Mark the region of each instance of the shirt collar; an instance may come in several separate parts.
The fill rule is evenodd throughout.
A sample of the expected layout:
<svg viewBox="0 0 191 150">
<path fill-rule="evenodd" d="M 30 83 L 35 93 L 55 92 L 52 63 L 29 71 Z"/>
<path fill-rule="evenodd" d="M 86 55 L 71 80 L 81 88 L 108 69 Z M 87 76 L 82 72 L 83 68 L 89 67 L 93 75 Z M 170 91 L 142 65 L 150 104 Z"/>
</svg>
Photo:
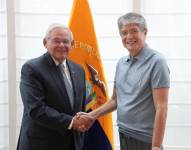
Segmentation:
<svg viewBox="0 0 191 150">
<path fill-rule="evenodd" d="M 51 56 L 53 60 L 57 67 L 60 63 L 58 62 L 60 61 L 58 61 L 53 57 Z M 62 63 L 66 68 L 66 58 Z"/>
<path fill-rule="evenodd" d="M 144 47 L 143 47 L 138 55 L 134 57 L 131 57 L 130 54 L 128 56 L 126 60 L 127 62 L 134 59 L 138 60 L 142 60 L 145 59 L 151 55 L 151 54 L 148 49 L 149 47 L 146 43 Z"/>
<path fill-rule="evenodd" d="M 127 62 L 131 60 L 130 54 L 129 56 L 128 54 L 126 61 Z"/>
</svg>

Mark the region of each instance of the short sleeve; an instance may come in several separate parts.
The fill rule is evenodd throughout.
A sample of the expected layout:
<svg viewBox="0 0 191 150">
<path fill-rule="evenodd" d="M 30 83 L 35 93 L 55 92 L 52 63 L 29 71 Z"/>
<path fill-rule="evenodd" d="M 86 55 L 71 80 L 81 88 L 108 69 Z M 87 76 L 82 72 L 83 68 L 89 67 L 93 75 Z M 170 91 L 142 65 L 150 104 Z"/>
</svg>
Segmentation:
<svg viewBox="0 0 191 150">
<path fill-rule="evenodd" d="M 163 58 L 158 58 L 155 62 L 153 69 L 151 73 L 151 88 L 157 88 L 170 87 L 170 71 L 167 64 L 166 60 Z"/>
</svg>

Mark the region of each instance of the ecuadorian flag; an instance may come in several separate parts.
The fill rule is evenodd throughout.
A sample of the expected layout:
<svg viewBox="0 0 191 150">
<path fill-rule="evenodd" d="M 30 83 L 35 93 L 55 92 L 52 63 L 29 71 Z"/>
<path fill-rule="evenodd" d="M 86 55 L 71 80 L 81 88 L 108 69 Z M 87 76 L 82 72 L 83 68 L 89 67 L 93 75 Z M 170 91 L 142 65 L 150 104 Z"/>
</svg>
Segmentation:
<svg viewBox="0 0 191 150">
<path fill-rule="evenodd" d="M 74 0 L 71 14 L 70 19 L 69 26 L 73 33 L 75 41 L 75 43 L 69 57 L 71 59 L 82 66 L 86 73 L 86 96 L 87 94 L 86 101 L 86 110 L 91 111 L 99 107 L 103 104 L 108 100 L 108 92 L 105 78 L 99 51 L 92 17 L 89 5 L 87 0 Z M 113 137 L 112 118 L 111 114 L 104 116 L 99 118 L 90 129 L 90 130 L 86 132 L 85 139 L 84 150 L 113 150 Z"/>
</svg>

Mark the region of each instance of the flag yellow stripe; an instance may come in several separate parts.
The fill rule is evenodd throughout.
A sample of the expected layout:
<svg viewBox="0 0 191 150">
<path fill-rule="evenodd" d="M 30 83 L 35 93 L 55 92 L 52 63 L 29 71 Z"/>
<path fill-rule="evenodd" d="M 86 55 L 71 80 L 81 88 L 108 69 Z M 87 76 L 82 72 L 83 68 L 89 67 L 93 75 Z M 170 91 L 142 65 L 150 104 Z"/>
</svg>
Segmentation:
<svg viewBox="0 0 191 150">
<path fill-rule="evenodd" d="M 97 40 L 94 28 L 93 20 L 88 2 L 88 0 L 74 0 L 71 14 L 70 19 L 69 26 L 72 31 L 74 36 L 75 42 L 74 46 L 70 54 L 69 58 L 81 65 L 84 69 L 86 73 L 86 81 L 92 85 L 92 90 L 94 91 L 90 93 L 96 92 L 96 96 L 97 98 L 90 103 L 92 105 L 87 106 L 88 108 L 95 109 L 99 107 L 108 100 L 108 89 L 107 87 L 101 60 L 100 55 L 98 48 Z M 98 119 L 100 124 L 102 127 L 112 146 L 113 148 L 113 135 L 112 118 L 111 114 L 105 116 Z M 104 89 L 99 86 L 98 86 L 98 81 L 96 85 L 96 83 L 92 82 L 92 75 L 86 64 L 88 64 L 92 66 L 97 72 L 97 76 L 101 82 L 99 82 L 100 83 L 104 83 L 105 85 L 106 95 L 103 94 L 102 89 Z M 97 100 L 101 98 L 101 102 Z"/>
</svg>

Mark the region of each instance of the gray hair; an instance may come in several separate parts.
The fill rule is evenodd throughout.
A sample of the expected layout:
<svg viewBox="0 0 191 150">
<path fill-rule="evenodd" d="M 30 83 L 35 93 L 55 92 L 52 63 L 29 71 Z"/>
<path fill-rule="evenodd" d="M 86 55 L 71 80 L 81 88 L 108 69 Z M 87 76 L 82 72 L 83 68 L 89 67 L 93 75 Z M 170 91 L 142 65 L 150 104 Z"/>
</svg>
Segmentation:
<svg viewBox="0 0 191 150">
<path fill-rule="evenodd" d="M 48 28 L 45 35 L 45 38 L 49 38 L 52 31 L 56 28 L 62 28 L 68 30 L 68 31 L 71 35 L 71 40 L 73 40 L 73 34 L 69 27 L 66 26 L 62 24 L 51 24 Z"/>
<path fill-rule="evenodd" d="M 128 13 L 120 17 L 119 16 L 118 22 L 118 26 L 119 30 L 120 30 L 122 26 L 132 23 L 134 23 L 138 24 L 142 32 L 143 31 L 147 29 L 147 24 L 145 18 L 141 15 L 140 14 L 131 12 L 132 13 Z"/>
</svg>

